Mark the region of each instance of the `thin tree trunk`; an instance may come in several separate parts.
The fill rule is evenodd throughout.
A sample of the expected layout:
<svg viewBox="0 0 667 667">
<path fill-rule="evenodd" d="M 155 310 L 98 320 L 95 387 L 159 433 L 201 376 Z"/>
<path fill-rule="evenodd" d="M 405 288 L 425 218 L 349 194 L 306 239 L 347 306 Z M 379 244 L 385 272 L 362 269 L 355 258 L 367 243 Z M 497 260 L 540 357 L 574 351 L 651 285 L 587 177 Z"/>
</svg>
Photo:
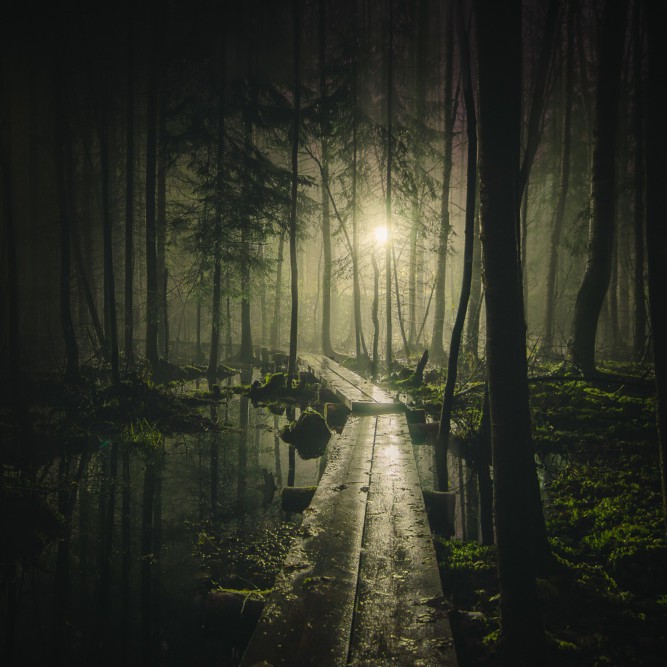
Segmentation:
<svg viewBox="0 0 667 667">
<path fill-rule="evenodd" d="M 14 197 L 12 177 L 12 115 L 11 96 L 7 96 L 4 102 L 5 107 L 4 111 L 8 126 L 2 129 L 4 135 L 0 143 L 0 157 L 2 161 L 2 208 L 4 228 L 4 248 L 0 258 L 6 271 L 7 289 L 6 294 L 6 325 L 4 321 L 0 330 L 7 335 L 7 344 L 4 350 L 7 372 L 7 380 L 2 383 L 1 395 L 6 395 L 13 405 L 17 405 L 22 392 L 20 384 L 20 371 L 21 349 L 19 337 L 19 287 L 17 261 L 18 257 L 15 222 Z M 13 600 L 14 586 L 13 576 L 9 580 L 8 607 Z M 11 653 L 9 644 L 14 640 L 8 636 L 7 651 Z M 0 307 L 0 313 L 5 313 L 5 306 Z M 9 82 L 5 85 L 10 86 L 11 78 Z"/>
<path fill-rule="evenodd" d="M 280 233 L 279 241 L 276 274 L 275 292 L 273 313 L 270 336 L 270 344 L 273 349 L 280 345 L 280 314 L 282 299 L 282 269 L 284 258 L 284 247 L 285 231 Z"/>
<path fill-rule="evenodd" d="M 134 316 L 133 312 L 134 302 L 134 216 L 135 168 L 134 105 L 134 32 L 131 7 L 132 3 L 128 2 L 127 87 L 126 116 L 125 212 L 125 244 L 124 325 L 124 344 L 126 369 L 134 365 Z"/>
<path fill-rule="evenodd" d="M 461 289 L 457 313 L 452 332 L 448 361 L 447 374 L 440 416 L 440 421 L 436 443 L 436 465 L 440 491 L 448 491 L 448 468 L 447 464 L 454 391 L 456 384 L 460 347 L 471 288 L 477 175 L 477 122 L 472 80 L 468 34 L 464 23 L 462 3 L 458 3 L 456 14 L 460 49 L 468 144 L 467 151 L 467 170 L 463 270 Z"/>
<path fill-rule="evenodd" d="M 224 149 L 225 113 L 225 46 L 223 41 L 220 47 L 218 78 L 219 91 L 218 100 L 218 128 L 216 166 L 216 198 L 214 228 L 213 257 L 214 269 L 213 281 L 211 337 L 210 341 L 209 362 L 207 373 L 209 384 L 213 385 L 217 380 L 220 334 L 221 283 L 221 279 L 223 210 L 224 176 L 224 163 L 225 153 Z"/>
<path fill-rule="evenodd" d="M 71 245 L 69 193 L 67 189 L 67 171 L 65 154 L 70 148 L 67 144 L 68 140 L 66 102 L 63 74 L 59 66 L 56 94 L 56 168 L 58 175 L 58 212 L 60 232 L 60 313 L 65 345 L 66 355 L 65 371 L 64 378 L 67 383 L 75 383 L 78 378 L 78 347 L 74 330 L 71 311 L 71 270 L 70 253 Z"/>
<path fill-rule="evenodd" d="M 379 319 L 378 315 L 379 303 L 379 269 L 374 250 L 371 255 L 373 270 L 373 283 L 374 287 L 371 314 L 373 326 L 373 340 L 372 351 L 371 374 L 374 380 L 377 375 L 379 364 Z"/>
<path fill-rule="evenodd" d="M 158 97 L 158 148 L 157 171 L 156 236 L 157 277 L 158 289 L 157 297 L 158 303 L 158 348 L 161 356 L 164 360 L 168 360 L 168 320 L 166 286 L 167 282 L 166 273 L 166 236 L 167 232 L 166 217 L 166 186 L 167 164 L 166 129 L 166 96 L 163 91 Z"/>
<path fill-rule="evenodd" d="M 559 252 L 569 186 L 571 142 L 572 108 L 573 102 L 574 67 L 574 41 L 573 8 L 569 2 L 566 12 L 565 32 L 567 41 L 565 61 L 563 102 L 564 106 L 561 145 L 559 180 L 556 209 L 552 225 L 545 293 L 544 329 L 542 345 L 542 352 L 548 354 L 553 353 L 554 318 L 556 291 L 556 283 L 558 272 Z"/>
<path fill-rule="evenodd" d="M 405 324 L 401 306 L 397 270 L 397 265 L 394 251 L 392 247 L 393 271 L 397 314 L 401 336 L 407 361 L 410 359 L 410 349 L 407 337 L 406 338 Z"/>
<path fill-rule="evenodd" d="M 144 445 L 151 448 L 146 455 L 142 508 L 141 545 L 140 599 L 141 631 L 142 661 L 144 665 L 151 665 L 153 661 L 153 639 L 154 628 L 152 614 L 153 609 L 152 600 L 153 593 L 152 589 L 153 545 L 153 512 L 154 508 L 156 465 L 155 452 L 149 443 Z"/>
<path fill-rule="evenodd" d="M 351 203 L 352 209 L 352 256 L 353 301 L 355 336 L 355 355 L 358 368 L 362 358 L 362 348 L 364 357 L 368 356 L 364 341 L 361 311 L 361 296 L 359 266 L 359 232 L 358 209 L 358 164 L 358 92 L 357 88 L 358 80 L 358 70 L 357 53 L 358 45 L 355 40 L 355 58 L 353 64 L 353 86 L 352 95 L 353 99 L 352 134 L 352 199 Z M 355 22 L 355 37 L 356 35 L 356 20 Z"/>
<path fill-rule="evenodd" d="M 540 52 L 536 69 L 531 104 L 526 133 L 526 145 L 517 182 L 517 207 L 520 205 L 530 174 L 541 137 L 541 128 L 543 113 L 547 100 L 547 86 L 555 36 L 557 35 L 560 22 L 561 2 L 557 0 L 549 0 Z"/>
<path fill-rule="evenodd" d="M 494 541 L 493 506 L 493 485 L 490 472 L 491 460 L 491 427 L 488 382 L 485 386 L 481 422 L 477 442 L 477 450 L 475 458 L 475 465 L 478 477 L 480 514 L 480 541 L 482 545 L 492 545 Z"/>
<path fill-rule="evenodd" d="M 616 183 L 615 160 L 617 136 L 619 89 L 625 27 L 625 4 L 617 0 L 608 0 L 604 8 L 598 71 L 591 184 L 591 214 L 589 222 L 586 269 L 575 303 L 571 354 L 573 362 L 587 375 L 595 374 L 595 342 L 599 316 L 611 277 Z"/>
<path fill-rule="evenodd" d="M 321 344 L 323 354 L 327 356 L 333 356 L 333 349 L 331 341 L 331 305 L 332 253 L 330 227 L 329 190 L 330 113 L 329 108 L 327 85 L 326 54 L 326 0 L 319 0 L 319 46 L 320 102 L 321 106 L 320 115 L 321 148 L 322 152 L 321 174 L 322 178 L 321 196 L 322 208 L 322 235 L 324 264 L 322 274 L 322 321 Z"/>
<path fill-rule="evenodd" d="M 469 309 L 469 317 L 467 318 L 466 335 L 466 351 L 476 361 L 479 357 L 480 318 L 482 303 L 482 265 L 480 235 L 479 194 L 479 184 L 477 188 L 478 195 L 477 200 L 477 212 L 474 225 L 474 233 L 475 241 L 473 247 L 473 260 Z"/>
<path fill-rule="evenodd" d="M 125 665 L 127 661 L 129 638 L 130 596 L 130 579 L 132 564 L 131 532 L 132 500 L 130 472 L 130 443 L 123 443 L 121 450 L 122 485 L 121 516 L 121 567 L 120 590 L 121 626 L 120 630 L 121 657 Z"/>
<path fill-rule="evenodd" d="M 146 186 L 146 205 L 145 209 L 146 225 L 146 356 L 152 368 L 153 374 L 157 372 L 160 359 L 158 340 L 158 290 L 156 230 L 157 131 L 157 111 L 158 89 L 157 55 L 153 53 L 147 95 Z M 153 43 L 153 49 L 157 48 Z"/>
<path fill-rule="evenodd" d="M 649 313 L 653 337 L 653 350 L 657 398 L 657 419 L 659 450 L 659 462 L 661 474 L 665 528 L 667 534 L 667 352 L 664 343 L 667 332 L 665 325 L 667 321 L 667 303 L 664 292 L 667 281 L 667 264 L 664 257 L 664 249 L 667 245 L 667 198 L 664 193 L 667 180 L 667 164 L 664 159 L 667 152 L 667 134 L 664 117 L 667 106 L 667 89 L 664 64 L 666 55 L 666 34 L 667 12 L 663 3 L 648 1 L 644 3 L 646 14 L 649 61 L 648 88 L 651 92 L 648 102 L 647 129 L 646 172 L 646 228 L 648 275 Z"/>
<path fill-rule="evenodd" d="M 293 64 L 294 88 L 294 103 L 292 132 L 291 163 L 292 171 L 289 239 L 290 261 L 291 307 L 288 377 L 291 379 L 297 376 L 298 311 L 299 305 L 298 282 L 297 243 L 297 206 L 298 184 L 298 155 L 301 107 L 301 5 L 300 0 L 292 0 L 293 20 L 294 60 Z"/>
<path fill-rule="evenodd" d="M 389 0 L 388 29 L 387 72 L 387 133 L 386 188 L 386 227 L 385 256 L 385 310 L 386 322 L 385 333 L 386 337 L 385 360 L 387 372 L 391 370 L 393 363 L 393 350 L 391 282 L 391 250 L 393 241 L 392 222 L 392 172 L 393 148 L 392 144 L 393 128 L 393 0 Z"/>
<path fill-rule="evenodd" d="M 117 385 L 120 381 L 119 364 L 117 314 L 115 286 L 115 277 L 113 251 L 113 236 L 112 205 L 110 193 L 110 186 L 111 172 L 110 168 L 109 127 L 108 109 L 109 97 L 107 90 L 103 87 L 102 100 L 100 98 L 99 115 L 100 153 L 102 187 L 103 251 L 104 275 L 104 303 L 105 323 L 108 327 L 105 333 L 105 341 L 107 345 L 111 367 L 112 382 Z"/>
<path fill-rule="evenodd" d="M 634 5 L 633 27 L 634 57 L 634 78 L 635 86 L 632 123 L 635 142 L 634 169 L 634 223 L 633 227 L 634 253 L 634 270 L 633 293 L 634 300 L 633 355 L 636 360 L 641 360 L 645 354 L 647 318 L 645 294 L 645 244 L 644 233 L 645 203 L 645 128 L 644 91 L 642 69 L 643 35 L 641 19 L 641 2 L 636 1 Z"/>
</svg>

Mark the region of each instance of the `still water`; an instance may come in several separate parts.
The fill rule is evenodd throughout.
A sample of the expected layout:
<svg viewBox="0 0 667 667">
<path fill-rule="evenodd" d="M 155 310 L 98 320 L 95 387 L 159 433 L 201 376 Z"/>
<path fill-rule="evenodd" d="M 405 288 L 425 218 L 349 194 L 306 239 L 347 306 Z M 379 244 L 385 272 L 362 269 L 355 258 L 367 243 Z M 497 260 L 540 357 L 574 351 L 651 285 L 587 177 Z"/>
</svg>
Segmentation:
<svg viewBox="0 0 667 667">
<path fill-rule="evenodd" d="M 247 397 L 233 395 L 212 406 L 203 407 L 205 414 L 224 427 L 221 431 L 166 436 L 145 425 L 136 429 L 129 445 L 103 439 L 95 452 L 71 453 L 45 463 L 36 476 L 34 494 L 59 517 L 58 526 L 35 515 L 33 526 L 26 526 L 26 539 L 47 544 L 44 548 L 22 549 L 24 557 L 5 567 L 2 616 L 3 664 L 32 665 L 64 664 L 107 665 L 159 664 L 164 665 L 236 665 L 261 610 L 263 598 L 283 560 L 302 515 L 282 512 L 280 494 L 282 487 L 317 485 L 327 457 L 304 460 L 277 435 L 288 419 L 263 407 L 254 407 Z"/>
<path fill-rule="evenodd" d="M 288 423 L 288 416 L 254 405 L 246 396 L 224 395 L 221 401 L 199 408 L 222 430 L 172 435 L 162 434 L 149 424 L 139 424 L 119 442 L 101 438 L 94 451 L 87 449 L 45 461 L 34 476 L 32 495 L 41 499 L 37 507 L 20 510 L 22 532 L 17 518 L 12 533 L 19 536 L 21 558 L 5 558 L 2 597 L 3 664 L 32 665 L 195 665 L 237 666 L 295 533 L 301 523 L 301 515 L 286 513 L 281 507 L 281 489 L 287 486 L 316 486 L 326 466 L 326 455 L 305 460 L 279 437 L 279 430 Z M 450 489 L 457 495 L 453 538 L 478 539 L 477 479 L 464 457 L 449 453 Z M 436 488 L 434 445 L 425 443 L 413 447 L 423 489 Z M 201 387 L 194 383 L 177 390 L 186 395 Z M 290 417 L 299 418 L 298 407 Z"/>
</svg>

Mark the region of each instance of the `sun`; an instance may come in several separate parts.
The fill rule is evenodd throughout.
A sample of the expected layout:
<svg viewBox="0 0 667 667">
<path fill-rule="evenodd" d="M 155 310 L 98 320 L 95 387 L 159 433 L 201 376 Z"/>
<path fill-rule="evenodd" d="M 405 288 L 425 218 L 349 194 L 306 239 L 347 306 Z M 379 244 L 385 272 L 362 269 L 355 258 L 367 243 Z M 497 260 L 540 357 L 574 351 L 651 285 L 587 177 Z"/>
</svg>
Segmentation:
<svg viewBox="0 0 667 667">
<path fill-rule="evenodd" d="M 388 238 L 388 231 L 386 226 L 379 226 L 374 229 L 374 234 L 377 242 L 382 245 L 386 243 Z"/>
</svg>

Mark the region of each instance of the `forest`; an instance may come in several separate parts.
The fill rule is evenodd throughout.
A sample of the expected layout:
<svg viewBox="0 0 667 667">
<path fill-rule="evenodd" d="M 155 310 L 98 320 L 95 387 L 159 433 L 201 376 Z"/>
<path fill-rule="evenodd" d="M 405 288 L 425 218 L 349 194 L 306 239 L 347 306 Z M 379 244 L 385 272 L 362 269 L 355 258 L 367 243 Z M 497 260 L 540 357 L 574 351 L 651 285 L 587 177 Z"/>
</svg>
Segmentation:
<svg viewBox="0 0 667 667">
<path fill-rule="evenodd" d="M 453 534 L 431 533 L 459 664 L 463 665 L 660 665 L 667 649 L 667 420 L 666 377 L 667 156 L 667 4 L 662 0 L 222 0 L 185 3 L 59 3 L 37 11 L 24 5 L 3 21 L 0 121 L 0 639 L 3 664 L 238 665 L 303 515 L 280 506 L 283 487 L 316 487 L 327 465 L 327 453 L 296 447 L 285 435 L 297 423 L 338 399 L 303 373 L 300 353 L 319 353 L 381 387 L 426 419 L 409 430 L 423 490 L 457 495 Z"/>
</svg>

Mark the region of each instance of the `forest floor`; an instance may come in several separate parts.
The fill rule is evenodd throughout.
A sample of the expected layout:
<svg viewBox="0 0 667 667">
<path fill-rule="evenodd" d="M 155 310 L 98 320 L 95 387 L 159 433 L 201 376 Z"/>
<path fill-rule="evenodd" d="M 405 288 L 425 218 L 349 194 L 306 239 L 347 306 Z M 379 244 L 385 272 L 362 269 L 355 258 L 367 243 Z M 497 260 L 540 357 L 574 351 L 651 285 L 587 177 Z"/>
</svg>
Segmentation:
<svg viewBox="0 0 667 667">
<path fill-rule="evenodd" d="M 532 368 L 531 393 L 532 426 L 543 487 L 543 499 L 549 537 L 556 564 L 551 573 L 537 580 L 552 664 L 576 667 L 587 665 L 663 665 L 667 647 L 667 547 L 664 537 L 655 415 L 655 387 L 652 377 L 642 376 L 635 366 L 609 368 L 611 375 L 589 382 L 558 369 Z M 0 414 L 3 435 L 2 464 L 20 465 L 25 456 L 34 465 L 57 442 L 63 443 L 63 427 L 68 427 L 65 439 L 73 449 L 100 447 L 100 439 L 139 423 L 161 432 L 210 430 L 219 427 L 194 408 L 221 400 L 215 389 L 183 392 L 163 388 L 137 377 L 113 388 L 90 377 L 74 390 L 64 390 L 61 382 L 47 379 L 33 385 L 31 428 Z M 434 538 L 461 667 L 499 665 L 499 596 L 494 547 L 472 542 Z M 483 384 L 477 372 L 463 378 L 455 402 L 453 430 L 464 442 L 474 443 L 479 429 Z M 408 392 L 413 402 L 437 418 L 444 379 L 439 371 L 426 372 L 422 386 L 416 390 L 407 371 L 387 384 Z M 0 561 L 25 555 L 0 549 Z M 11 535 L 14 522 L 4 526 L 3 535 Z M 271 573 L 279 569 L 278 561 L 265 568 Z M 256 387 L 236 387 L 236 391 L 258 391 Z M 21 540 L 6 541 L 16 548 Z M 286 533 L 284 548 L 291 541 Z"/>
<path fill-rule="evenodd" d="M 572 667 L 595 665 L 663 665 L 667 647 L 667 547 L 665 543 L 655 417 L 655 387 L 652 378 L 639 377 L 637 367 L 609 368 L 609 376 L 588 382 L 574 376 L 548 377 L 548 372 L 531 382 L 531 405 L 534 440 L 538 457 L 547 527 L 556 565 L 538 583 L 551 664 Z M 436 538 L 436 549 L 461 666 L 499 665 L 499 596 L 494 547 L 472 542 Z M 473 384 L 457 398 L 455 431 L 472 443 L 479 420 L 480 393 Z M 435 412 L 441 387 L 437 381 L 416 392 L 416 399 Z"/>
</svg>

